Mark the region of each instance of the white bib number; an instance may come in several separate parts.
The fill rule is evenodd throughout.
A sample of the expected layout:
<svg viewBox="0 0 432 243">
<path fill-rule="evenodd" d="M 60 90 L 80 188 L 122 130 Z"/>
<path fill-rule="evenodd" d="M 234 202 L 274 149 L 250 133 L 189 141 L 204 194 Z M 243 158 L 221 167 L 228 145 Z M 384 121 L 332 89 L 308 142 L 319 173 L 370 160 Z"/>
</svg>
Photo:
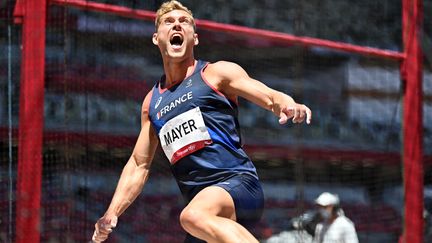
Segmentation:
<svg viewBox="0 0 432 243">
<path fill-rule="evenodd" d="M 161 129 L 159 133 L 159 137 L 163 151 L 172 164 L 176 163 L 180 159 L 187 155 L 192 153 L 212 143 L 210 136 L 206 127 L 199 107 L 192 109 L 177 116 L 168 121 Z"/>
</svg>

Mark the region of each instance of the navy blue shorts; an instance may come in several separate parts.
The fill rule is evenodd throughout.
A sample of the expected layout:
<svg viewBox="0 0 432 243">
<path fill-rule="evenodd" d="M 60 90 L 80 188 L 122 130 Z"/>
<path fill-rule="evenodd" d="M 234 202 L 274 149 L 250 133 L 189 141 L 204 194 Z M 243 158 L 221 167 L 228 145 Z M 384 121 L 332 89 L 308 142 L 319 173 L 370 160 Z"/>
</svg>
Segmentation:
<svg viewBox="0 0 432 243">
<path fill-rule="evenodd" d="M 248 174 L 239 174 L 216 184 L 215 185 L 223 188 L 230 194 L 233 199 L 235 207 L 237 222 L 247 228 L 251 227 L 258 223 L 262 215 L 263 210 L 264 206 L 264 197 L 262 188 L 258 180 L 254 177 Z"/>
<path fill-rule="evenodd" d="M 259 181 L 253 176 L 248 174 L 238 174 L 212 186 L 218 186 L 226 190 L 230 194 L 233 199 L 235 207 L 237 222 L 246 228 L 246 229 L 251 230 L 260 220 L 263 212 L 264 206 L 264 196 L 262 188 Z M 197 239 L 188 234 L 186 238 L 185 243 L 205 242 Z"/>
</svg>

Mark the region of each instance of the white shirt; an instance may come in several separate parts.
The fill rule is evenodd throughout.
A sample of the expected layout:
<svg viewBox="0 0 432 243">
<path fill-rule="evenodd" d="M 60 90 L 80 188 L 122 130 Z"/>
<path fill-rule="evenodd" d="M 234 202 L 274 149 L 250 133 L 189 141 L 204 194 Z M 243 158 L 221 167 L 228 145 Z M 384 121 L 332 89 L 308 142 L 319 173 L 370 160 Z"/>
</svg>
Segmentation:
<svg viewBox="0 0 432 243">
<path fill-rule="evenodd" d="M 333 222 L 329 224 L 324 222 L 317 224 L 315 231 L 314 243 L 358 243 L 358 239 L 354 225 L 351 220 L 343 215 L 339 215 Z"/>
</svg>

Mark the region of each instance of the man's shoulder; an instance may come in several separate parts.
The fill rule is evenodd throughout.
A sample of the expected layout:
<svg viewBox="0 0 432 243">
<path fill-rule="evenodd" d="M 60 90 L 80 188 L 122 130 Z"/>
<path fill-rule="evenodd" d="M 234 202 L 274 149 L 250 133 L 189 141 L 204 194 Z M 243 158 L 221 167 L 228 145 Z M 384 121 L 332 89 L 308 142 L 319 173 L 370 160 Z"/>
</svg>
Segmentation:
<svg viewBox="0 0 432 243">
<path fill-rule="evenodd" d="M 236 63 L 224 60 L 220 60 L 215 62 L 211 62 L 207 65 L 212 68 L 220 69 L 224 70 L 226 68 L 230 68 L 238 66 L 240 66 Z"/>
<path fill-rule="evenodd" d="M 337 217 L 335 221 L 335 223 L 339 225 L 341 227 L 345 227 L 354 228 L 354 223 L 347 217 L 343 215 L 338 217 Z"/>
<path fill-rule="evenodd" d="M 243 68 L 238 64 L 233 62 L 222 60 L 213 63 L 209 63 L 206 69 L 211 74 L 220 76 L 224 77 L 228 77 L 245 72 Z"/>
</svg>

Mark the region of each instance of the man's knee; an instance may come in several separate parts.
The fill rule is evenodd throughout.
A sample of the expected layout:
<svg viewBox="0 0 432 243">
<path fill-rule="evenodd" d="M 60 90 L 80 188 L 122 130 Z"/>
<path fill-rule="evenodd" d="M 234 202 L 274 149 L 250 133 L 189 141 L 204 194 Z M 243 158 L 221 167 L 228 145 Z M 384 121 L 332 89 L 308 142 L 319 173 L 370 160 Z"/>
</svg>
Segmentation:
<svg viewBox="0 0 432 243">
<path fill-rule="evenodd" d="M 206 221 L 207 215 L 206 213 L 201 210 L 186 207 L 181 213 L 180 216 L 180 222 L 182 226 L 185 230 L 199 229 L 203 228 Z"/>
</svg>

